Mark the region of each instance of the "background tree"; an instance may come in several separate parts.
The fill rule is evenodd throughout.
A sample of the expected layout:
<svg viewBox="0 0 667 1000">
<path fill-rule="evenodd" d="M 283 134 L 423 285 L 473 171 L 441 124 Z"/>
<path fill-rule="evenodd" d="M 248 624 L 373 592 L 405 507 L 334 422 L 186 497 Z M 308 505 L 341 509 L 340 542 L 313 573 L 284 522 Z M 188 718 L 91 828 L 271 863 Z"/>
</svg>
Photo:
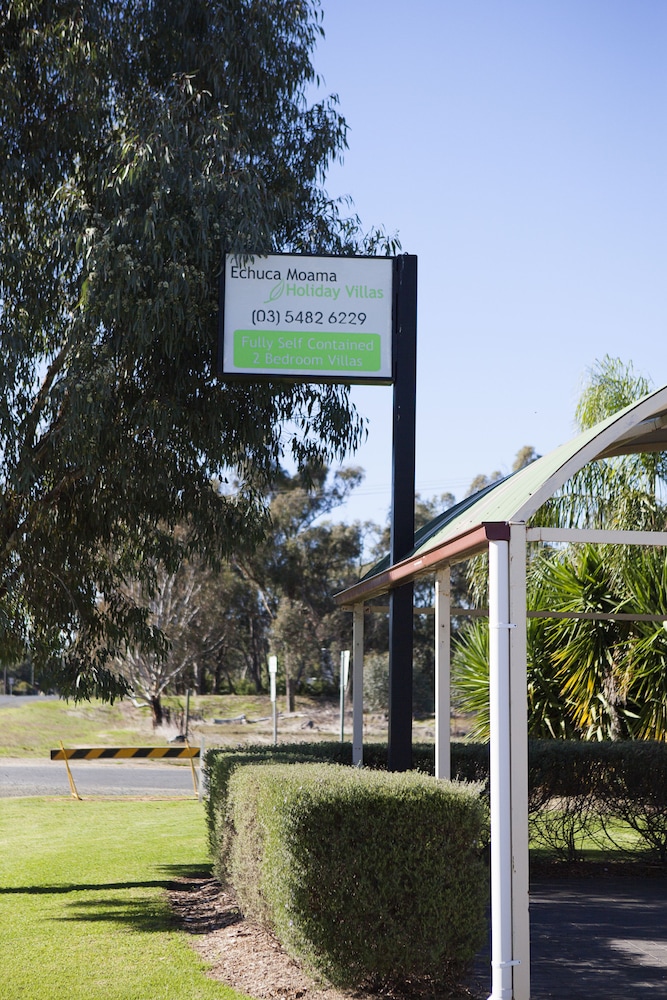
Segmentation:
<svg viewBox="0 0 667 1000">
<path fill-rule="evenodd" d="M 423 613 L 415 613 L 413 621 L 413 707 L 416 714 L 431 713 L 434 709 L 435 670 L 434 647 L 434 616 L 431 610 L 434 603 L 434 586 L 431 580 L 425 578 L 415 581 L 414 596 L 415 609 L 424 608 Z M 389 622 L 387 613 L 377 612 L 369 615 L 364 626 L 365 646 L 369 655 L 365 658 L 364 675 L 365 702 L 377 710 L 386 710 L 388 706 Z M 433 519 L 453 506 L 456 500 L 450 492 L 426 499 L 418 495 L 415 499 L 415 531 L 419 531 Z M 454 607 L 468 607 L 468 586 L 462 564 L 451 567 L 451 602 Z M 388 523 L 378 535 L 373 551 L 375 561 L 385 558 L 390 545 L 390 524 Z M 373 603 L 382 607 L 387 607 L 387 599 L 385 595 Z M 451 622 L 454 630 L 459 626 L 459 619 L 455 618 Z"/>
<path fill-rule="evenodd" d="M 315 74 L 309 57 L 322 28 L 318 0 L 98 0 L 10 0 L 0 13 L 0 330 L 3 348 L 0 360 L 0 640 L 9 659 L 21 659 L 28 644 L 43 684 L 50 674 L 64 695 L 113 697 L 127 687 L 111 665 L 122 643 L 159 650 L 164 644 L 159 630 L 125 585 L 135 579 L 141 595 L 155 592 L 161 568 L 171 575 L 182 558 L 200 552 L 213 562 L 260 538 L 267 526 L 264 491 L 286 447 L 300 470 L 342 455 L 359 440 L 361 427 L 344 386 L 220 383 L 214 373 L 218 280 L 223 252 L 376 250 L 379 236 L 362 237 L 356 221 L 343 218 L 322 187 L 323 171 L 345 146 L 346 127 L 333 98 L 311 105 L 304 95 Z M 233 475 L 238 485 L 232 493 L 212 488 L 212 480 Z M 183 538 L 174 535 L 175 525 L 187 526 Z"/>
<path fill-rule="evenodd" d="M 245 579 L 256 588 L 257 602 L 266 612 L 267 642 L 279 656 L 279 668 L 285 682 L 290 706 L 293 711 L 293 694 L 306 676 L 314 680 L 317 691 L 330 689 L 334 678 L 331 664 L 337 661 L 341 648 L 349 648 L 351 640 L 351 616 L 334 605 L 333 596 L 360 577 L 364 530 L 360 523 L 349 525 L 332 522 L 325 517 L 342 503 L 361 480 L 363 473 L 357 468 L 340 469 L 329 481 L 327 467 L 319 465 L 292 476 L 283 471 L 276 474 L 269 504 L 272 531 L 253 552 L 235 560 Z"/>
<path fill-rule="evenodd" d="M 214 572 L 203 567 L 199 561 L 190 561 L 180 566 L 177 572 L 170 575 L 159 573 L 156 592 L 148 602 L 151 625 L 159 629 L 166 639 L 166 648 L 158 653 L 150 649 L 128 646 L 117 664 L 118 671 L 128 683 L 134 699 L 150 707 L 154 726 L 160 726 L 163 721 L 162 696 L 188 673 L 196 678 L 201 676 L 205 659 L 223 650 L 230 642 L 227 616 L 211 606 L 213 594 L 221 591 Z M 138 600 L 145 595 L 136 595 Z"/>
</svg>

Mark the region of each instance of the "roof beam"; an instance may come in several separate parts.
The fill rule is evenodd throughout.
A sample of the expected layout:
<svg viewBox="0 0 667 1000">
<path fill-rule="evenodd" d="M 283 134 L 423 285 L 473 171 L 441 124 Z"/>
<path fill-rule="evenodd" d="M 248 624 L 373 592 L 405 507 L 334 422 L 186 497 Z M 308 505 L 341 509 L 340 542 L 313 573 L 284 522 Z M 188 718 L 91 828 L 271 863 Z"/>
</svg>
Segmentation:
<svg viewBox="0 0 667 1000">
<path fill-rule="evenodd" d="M 352 605 L 361 601 L 369 600 L 435 570 L 438 565 L 462 561 L 487 549 L 489 539 L 500 540 L 509 538 L 510 525 L 503 522 L 488 522 L 452 539 L 451 538 L 421 555 L 412 556 L 373 576 L 363 580 L 333 597 L 338 605 Z"/>
<path fill-rule="evenodd" d="M 526 532 L 527 541 L 537 542 L 570 543 L 619 544 L 633 545 L 660 546 L 667 545 L 667 532 L 663 531 L 659 532 L 628 530 L 583 529 L 569 529 L 542 527 L 528 528 Z"/>
</svg>

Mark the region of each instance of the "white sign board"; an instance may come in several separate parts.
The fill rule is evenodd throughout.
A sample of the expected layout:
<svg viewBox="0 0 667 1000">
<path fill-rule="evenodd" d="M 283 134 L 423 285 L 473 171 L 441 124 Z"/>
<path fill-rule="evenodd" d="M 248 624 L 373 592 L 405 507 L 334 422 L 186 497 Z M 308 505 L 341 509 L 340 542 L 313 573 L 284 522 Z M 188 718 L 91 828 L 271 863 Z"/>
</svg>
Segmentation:
<svg viewBox="0 0 667 1000">
<path fill-rule="evenodd" d="M 277 663 L 277 657 L 273 655 L 268 657 L 268 663 L 270 679 L 270 701 L 276 703 L 276 685 Z"/>
<path fill-rule="evenodd" d="M 347 687 L 349 674 L 350 654 L 350 650 L 345 650 L 340 653 L 341 661 L 341 682 L 344 687 Z"/>
<path fill-rule="evenodd" d="M 246 259 L 228 254 L 225 261 L 218 368 L 221 375 L 295 378 L 303 381 L 376 382 L 388 384 L 392 382 L 392 312 L 393 262 L 392 258 L 283 255 L 254 256 Z"/>
</svg>

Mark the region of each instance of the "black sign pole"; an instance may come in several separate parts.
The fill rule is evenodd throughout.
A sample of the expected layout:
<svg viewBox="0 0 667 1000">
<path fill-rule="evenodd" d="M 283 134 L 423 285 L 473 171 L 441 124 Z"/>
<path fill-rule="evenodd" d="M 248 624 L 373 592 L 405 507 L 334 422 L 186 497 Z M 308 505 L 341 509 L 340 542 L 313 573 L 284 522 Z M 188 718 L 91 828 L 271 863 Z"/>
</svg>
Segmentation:
<svg viewBox="0 0 667 1000">
<path fill-rule="evenodd" d="M 391 542 L 390 555 L 392 564 L 406 557 L 414 547 L 416 372 L 417 305 L 417 256 L 402 255 L 394 259 L 394 278 L 395 300 L 393 331 L 393 360 L 394 372 Z M 392 771 L 406 771 L 412 766 L 413 586 L 410 582 L 390 592 L 389 653 L 388 768 Z"/>
</svg>

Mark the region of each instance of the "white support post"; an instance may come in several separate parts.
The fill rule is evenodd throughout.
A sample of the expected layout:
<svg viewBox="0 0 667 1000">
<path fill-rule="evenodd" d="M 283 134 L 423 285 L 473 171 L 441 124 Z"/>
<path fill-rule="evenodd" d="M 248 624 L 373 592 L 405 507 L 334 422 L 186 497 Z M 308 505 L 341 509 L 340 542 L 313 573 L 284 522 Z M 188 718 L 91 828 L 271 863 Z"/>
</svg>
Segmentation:
<svg viewBox="0 0 667 1000">
<path fill-rule="evenodd" d="M 489 1000 L 512 1000 L 514 959 L 512 949 L 512 859 L 510 717 L 510 644 L 509 633 L 513 623 L 509 619 L 509 542 L 504 540 L 489 540 L 489 662 L 490 684 L 490 787 L 491 809 L 491 946 L 492 990 Z"/>
<path fill-rule="evenodd" d="M 526 524 L 511 524 L 509 550 L 510 620 L 518 626 L 510 630 L 511 782 L 512 864 L 512 917 L 513 957 L 520 964 L 513 966 L 513 1000 L 530 1000 L 529 859 L 528 804 L 527 646 L 526 623 Z"/>
<path fill-rule="evenodd" d="M 363 766 L 363 668 L 364 646 L 364 603 L 354 604 L 353 613 L 353 765 L 358 766 Z"/>
<path fill-rule="evenodd" d="M 451 778 L 450 723 L 451 698 L 450 693 L 450 605 L 451 599 L 450 568 L 447 564 L 437 570 L 435 580 L 435 759 L 435 777 L 441 779 Z"/>
</svg>

